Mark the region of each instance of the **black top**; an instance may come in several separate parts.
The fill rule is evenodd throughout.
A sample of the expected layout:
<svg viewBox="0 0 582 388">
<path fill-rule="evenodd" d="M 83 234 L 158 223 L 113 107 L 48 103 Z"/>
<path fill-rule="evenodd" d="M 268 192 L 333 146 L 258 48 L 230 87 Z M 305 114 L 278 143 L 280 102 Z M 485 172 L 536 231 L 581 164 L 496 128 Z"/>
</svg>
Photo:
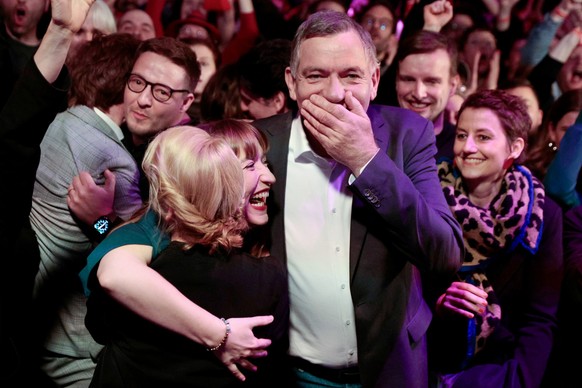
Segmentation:
<svg viewBox="0 0 582 388">
<path fill-rule="evenodd" d="M 279 386 L 284 372 L 285 357 L 288 345 L 288 300 L 287 273 L 280 260 L 270 258 L 256 258 L 246 254 L 233 254 L 229 256 L 220 254 L 209 255 L 205 248 L 196 247 L 184 252 L 181 243 L 174 242 L 152 262 L 151 266 L 190 299 L 217 316 L 227 318 L 263 315 L 274 315 L 275 319 L 271 325 L 255 329 L 257 338 L 270 338 L 273 342 L 268 349 L 269 355 L 265 358 L 251 360 L 259 368 L 256 373 L 243 371 L 248 377 L 243 386 Z M 91 293 L 87 309 L 97 309 L 87 316 L 87 325 L 101 340 L 106 339 L 106 345 L 100 357 L 91 385 L 97 387 L 227 387 L 242 385 L 218 359 L 202 345 L 150 322 L 131 312 L 103 294 L 100 288 Z"/>
</svg>

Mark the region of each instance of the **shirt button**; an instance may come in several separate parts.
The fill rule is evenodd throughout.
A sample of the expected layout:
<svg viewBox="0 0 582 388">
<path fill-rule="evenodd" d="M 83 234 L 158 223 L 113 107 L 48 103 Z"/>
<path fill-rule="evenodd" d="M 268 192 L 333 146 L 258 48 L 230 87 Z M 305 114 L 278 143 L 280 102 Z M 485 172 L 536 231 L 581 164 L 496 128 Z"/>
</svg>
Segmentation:
<svg viewBox="0 0 582 388">
<path fill-rule="evenodd" d="M 351 325 L 351 321 L 349 320 L 347 320 L 346 323 L 347 326 Z"/>
<path fill-rule="evenodd" d="M 342 290 L 346 288 L 346 285 L 344 284 L 342 284 L 341 287 Z"/>
</svg>

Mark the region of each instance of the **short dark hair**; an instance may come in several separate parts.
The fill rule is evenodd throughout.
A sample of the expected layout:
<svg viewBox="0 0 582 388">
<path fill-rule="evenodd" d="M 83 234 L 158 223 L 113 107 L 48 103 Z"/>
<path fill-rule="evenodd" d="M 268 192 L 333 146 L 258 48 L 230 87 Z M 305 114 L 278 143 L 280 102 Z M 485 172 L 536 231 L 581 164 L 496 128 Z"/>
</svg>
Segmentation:
<svg viewBox="0 0 582 388">
<path fill-rule="evenodd" d="M 458 53 L 456 43 L 447 36 L 441 33 L 423 30 L 420 30 L 407 37 L 399 46 L 395 59 L 398 66 L 406 57 L 411 55 L 432 53 L 440 49 L 444 50 L 448 54 L 450 61 L 450 76 L 452 77 L 458 74 Z"/>
<path fill-rule="evenodd" d="M 292 76 L 296 78 L 300 60 L 300 48 L 305 41 L 312 38 L 333 36 L 341 33 L 353 31 L 357 33 L 370 63 L 379 66 L 376 56 L 376 48 L 369 33 L 358 23 L 348 15 L 344 13 L 332 11 L 319 11 L 311 15 L 300 25 L 295 34 L 292 44 L 290 67 Z"/>
<path fill-rule="evenodd" d="M 296 104 L 290 97 L 289 90 L 285 81 L 285 69 L 290 65 L 291 49 L 291 41 L 286 39 L 273 39 L 263 41 L 259 43 L 239 60 L 240 87 L 254 97 L 258 97 L 269 99 L 279 92 L 283 92 L 286 97 L 286 104 L 288 108 L 293 109 Z"/>
<path fill-rule="evenodd" d="M 192 91 L 194 90 L 199 79 L 201 71 L 194 52 L 190 48 L 187 44 L 183 43 L 172 37 L 157 37 L 143 41 L 139 46 L 136 53 L 135 60 L 137 60 L 143 53 L 150 52 L 163 56 L 170 60 L 171 62 L 184 69 L 190 81 L 190 86 Z"/>
<path fill-rule="evenodd" d="M 527 108 L 522 98 L 511 94 L 505 91 L 491 89 L 493 90 L 483 90 L 470 94 L 465 100 L 461 106 L 458 113 L 459 118 L 465 109 L 470 108 L 478 109 L 482 108 L 491 110 L 497 117 L 506 135 L 510 142 L 514 141 L 518 138 L 523 138 L 525 146 L 520 158 L 520 160 L 525 158 L 525 151 L 527 147 L 528 133 L 531 127 L 531 119 L 528 113 Z"/>
<path fill-rule="evenodd" d="M 396 32 L 396 28 L 398 20 L 397 17 L 396 7 L 392 1 L 386 0 L 371 0 L 363 7 L 357 12 L 355 16 L 355 20 L 359 23 L 361 23 L 364 15 L 372 8 L 376 6 L 382 6 L 389 10 L 392 16 L 393 20 L 391 30 L 393 34 Z"/>
<path fill-rule="evenodd" d="M 127 77 L 131 70 L 134 63 L 135 54 L 140 41 L 131 35 L 123 33 L 116 33 L 108 35 L 101 35 L 94 37 L 92 41 L 83 44 L 69 66 L 72 81 L 69 93 L 69 105 L 84 105 L 92 108 L 95 107 L 106 111 L 112 106 L 123 103 L 124 91 Z"/>
<path fill-rule="evenodd" d="M 214 40 L 207 38 L 188 37 L 179 39 L 182 42 L 189 46 L 198 45 L 202 45 L 207 47 L 212 53 L 217 70 L 220 66 L 222 61 L 222 56 L 220 51 Z"/>
</svg>

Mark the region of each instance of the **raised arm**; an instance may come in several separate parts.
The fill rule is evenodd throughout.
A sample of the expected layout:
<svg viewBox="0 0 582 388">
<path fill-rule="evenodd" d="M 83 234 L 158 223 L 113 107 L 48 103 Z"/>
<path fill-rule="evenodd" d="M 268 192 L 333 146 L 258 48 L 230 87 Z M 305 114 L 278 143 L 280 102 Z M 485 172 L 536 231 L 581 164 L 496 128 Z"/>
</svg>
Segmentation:
<svg viewBox="0 0 582 388">
<path fill-rule="evenodd" d="M 89 9 L 95 0 L 51 0 L 51 20 L 47 30 L 34 56 L 34 60 L 38 68 L 41 73 L 49 83 L 55 82 L 64 64 L 73 37 L 80 28 L 84 21 Z"/>
</svg>

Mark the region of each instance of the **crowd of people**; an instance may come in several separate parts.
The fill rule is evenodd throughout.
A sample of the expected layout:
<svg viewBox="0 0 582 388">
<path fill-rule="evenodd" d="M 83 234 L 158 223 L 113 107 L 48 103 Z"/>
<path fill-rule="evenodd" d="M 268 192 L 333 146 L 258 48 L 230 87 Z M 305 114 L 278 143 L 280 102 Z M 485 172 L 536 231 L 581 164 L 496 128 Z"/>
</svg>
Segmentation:
<svg viewBox="0 0 582 388">
<path fill-rule="evenodd" d="M 4 387 L 371 387 L 577 387 L 582 303 L 582 0 L 0 0 L 0 166 L 5 179 L 0 189 L 0 238 L 4 252 L 0 322 L 3 363 L 0 382 Z"/>
</svg>

